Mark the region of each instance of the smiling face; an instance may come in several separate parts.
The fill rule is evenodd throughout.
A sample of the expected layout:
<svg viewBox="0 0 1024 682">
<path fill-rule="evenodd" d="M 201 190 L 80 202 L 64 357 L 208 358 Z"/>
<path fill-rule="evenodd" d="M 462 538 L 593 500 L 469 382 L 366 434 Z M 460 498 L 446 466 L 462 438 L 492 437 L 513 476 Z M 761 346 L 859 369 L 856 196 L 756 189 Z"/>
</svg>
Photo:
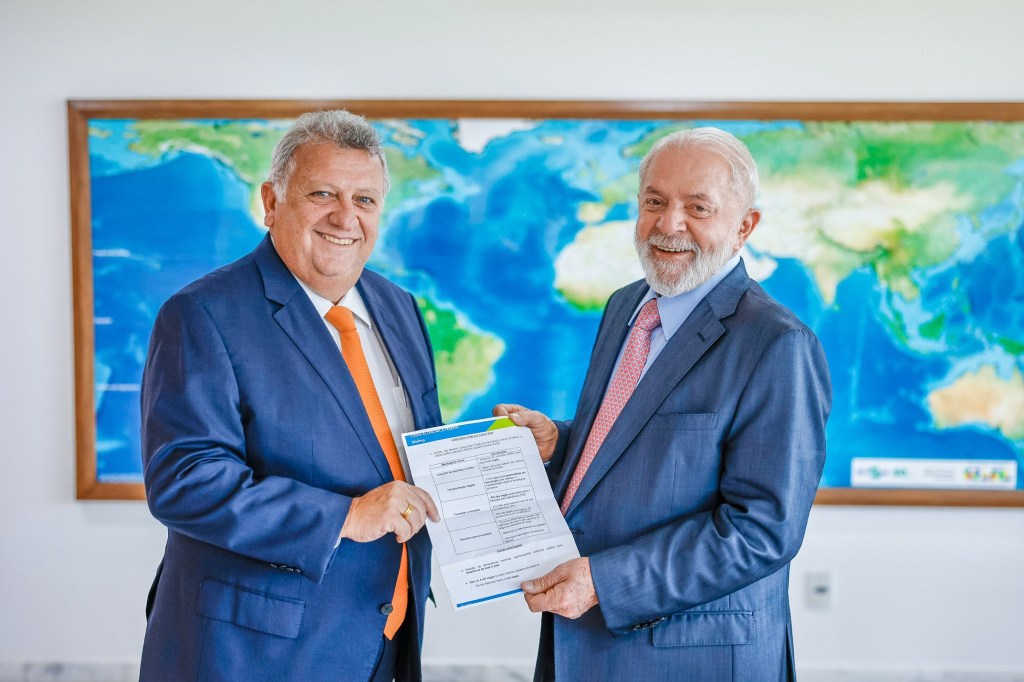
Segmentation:
<svg viewBox="0 0 1024 682">
<path fill-rule="evenodd" d="M 265 212 L 264 224 L 270 229 L 277 252 L 292 273 L 323 297 L 336 302 L 355 284 L 371 254 L 378 232 L 378 224 L 384 200 L 383 168 L 379 160 L 363 150 L 339 148 L 330 142 L 301 145 L 294 153 L 286 190 L 279 196 L 271 183 L 264 183 L 261 189 Z"/>
<path fill-rule="evenodd" d="M 748 206 L 735 189 L 729 164 L 721 155 L 705 149 L 667 146 L 655 154 L 641 182 L 638 217 L 635 235 L 635 245 L 649 284 L 660 295 L 672 296 L 692 290 L 712 277 L 743 245 L 758 223 L 761 214 Z"/>
</svg>

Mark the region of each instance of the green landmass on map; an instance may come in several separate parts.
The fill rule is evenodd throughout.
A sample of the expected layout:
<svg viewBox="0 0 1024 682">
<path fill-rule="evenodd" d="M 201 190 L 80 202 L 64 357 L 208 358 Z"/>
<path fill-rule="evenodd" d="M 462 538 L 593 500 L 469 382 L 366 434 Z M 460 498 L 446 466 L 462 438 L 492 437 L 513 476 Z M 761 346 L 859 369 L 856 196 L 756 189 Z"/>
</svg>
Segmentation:
<svg viewBox="0 0 1024 682">
<path fill-rule="evenodd" d="M 141 120 L 134 123 L 133 132 L 138 136 L 129 146 L 134 152 L 154 157 L 177 151 L 193 151 L 217 158 L 229 168 L 248 186 L 250 194 L 250 211 L 257 224 L 262 224 L 264 214 L 260 189 L 267 176 L 273 150 L 284 132 L 283 128 L 256 122 L 236 122 L 173 120 Z M 392 186 L 386 203 L 397 205 L 419 193 L 419 183 L 442 181 L 442 174 L 432 167 L 419 155 L 407 156 L 394 149 L 386 147 L 385 152 Z"/>
<path fill-rule="evenodd" d="M 498 336 L 469 329 L 454 310 L 441 307 L 423 297 L 418 297 L 417 302 L 423 315 L 432 344 L 438 377 L 439 401 L 443 419 L 450 422 L 462 411 L 470 398 L 484 390 L 494 379 L 493 365 L 505 351 L 505 344 Z"/>
<path fill-rule="evenodd" d="M 254 122 L 218 122 L 175 120 L 139 120 L 134 123 L 132 128 L 137 137 L 129 146 L 135 152 L 157 157 L 172 151 L 192 150 L 219 158 L 235 172 L 247 184 L 259 186 L 265 179 L 273 149 L 283 134 L 282 130 Z"/>
<path fill-rule="evenodd" d="M 832 304 L 838 284 L 859 268 L 869 267 L 887 289 L 910 301 L 919 294 L 917 276 L 921 271 L 947 262 L 961 246 L 959 231 L 965 218 L 974 229 L 980 229 L 979 212 L 1005 199 L 1020 180 L 1006 169 L 1024 154 L 1024 124 L 991 124 L 980 122 L 865 123 L 810 122 L 741 135 L 757 162 L 761 178 L 759 205 L 763 210 L 762 224 L 750 239 L 750 246 L 762 257 L 799 259 L 812 273 L 824 303 Z M 657 129 L 623 151 L 626 156 L 639 160 L 660 137 L 693 124 L 683 122 Z M 1009 216 L 1001 223 L 986 222 L 986 238 L 1016 229 L 1021 216 Z M 601 196 L 609 201 L 623 200 L 624 179 L 615 178 Z M 626 282 L 604 282 L 606 296 Z M 586 300 L 577 302 L 580 307 L 594 306 L 593 292 L 589 290 Z M 896 335 L 908 335 L 903 327 L 893 327 Z"/>
<path fill-rule="evenodd" d="M 443 176 L 439 171 L 428 164 L 424 157 L 419 155 L 407 156 L 399 151 L 389 148 L 385 148 L 385 155 L 388 165 L 388 169 L 391 181 L 391 188 L 386 201 L 388 205 L 398 205 L 410 198 L 423 195 L 421 188 L 421 183 L 437 183 L 438 186 L 431 189 L 431 194 L 443 191 L 446 187 L 442 184 Z"/>
<path fill-rule="evenodd" d="M 866 269 L 875 275 L 882 297 L 879 318 L 899 347 L 950 351 L 965 333 L 983 334 L 989 345 L 1017 358 L 1024 354 L 1024 342 L 987 330 L 966 331 L 949 325 L 971 313 L 969 301 L 955 281 L 948 300 L 938 309 L 920 299 L 920 286 L 934 269 L 952 266 L 959 258 L 970 259 L 972 254 L 959 255 L 964 243 L 986 242 L 1017 229 L 1024 217 L 1019 209 L 994 214 L 987 210 L 996 205 L 1020 205 L 1012 200 L 1023 171 L 1012 168 L 1024 155 L 1024 124 L 972 122 L 804 122 L 740 134 L 758 164 L 761 186 L 757 204 L 763 219 L 748 243 L 748 270 L 759 280 L 771 275 L 777 259 L 796 259 L 807 269 L 825 306 L 834 305 L 837 287 L 857 270 Z M 626 240 L 627 221 L 605 221 L 615 204 L 630 201 L 626 178 L 607 178 L 592 174 L 601 185 L 600 200 L 582 205 L 578 216 L 586 225 L 556 259 L 556 287 L 573 307 L 583 310 L 599 309 L 610 294 L 637 275 L 618 262 L 636 258 Z M 955 372 L 929 395 L 927 406 L 938 428 L 953 428 L 971 423 L 985 424 L 1018 441 L 1024 431 L 1019 417 L 1009 414 L 1022 405 L 1019 373 L 1005 381 L 988 370 L 977 373 Z M 690 121 L 659 127 L 622 152 L 638 162 L 657 140 L 673 131 L 693 127 Z"/>
</svg>

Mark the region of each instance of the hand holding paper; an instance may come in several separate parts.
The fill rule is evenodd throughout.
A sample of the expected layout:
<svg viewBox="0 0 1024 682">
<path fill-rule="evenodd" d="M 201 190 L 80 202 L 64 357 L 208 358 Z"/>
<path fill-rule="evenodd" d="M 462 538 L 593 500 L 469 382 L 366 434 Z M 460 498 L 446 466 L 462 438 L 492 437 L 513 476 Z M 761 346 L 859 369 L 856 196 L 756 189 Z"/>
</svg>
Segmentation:
<svg viewBox="0 0 1024 682">
<path fill-rule="evenodd" d="M 558 431 L 551 419 L 542 413 L 516 404 L 498 404 L 491 410 L 494 417 L 508 417 L 515 425 L 529 428 L 535 440 L 541 458 L 545 463 L 550 460 L 554 452 L 558 437 Z"/>
<path fill-rule="evenodd" d="M 528 606 L 532 612 L 548 611 L 572 619 L 577 618 L 599 603 L 591 575 L 589 558 L 583 557 L 562 563 L 549 573 L 536 579 L 525 581 L 522 586 Z"/>
<path fill-rule="evenodd" d="M 421 529 L 427 517 L 435 521 L 439 520 L 438 512 L 433 501 L 425 491 L 401 481 L 393 481 L 376 488 L 359 497 L 354 498 L 344 522 L 340 536 L 358 542 L 369 542 L 393 532 L 398 543 L 404 543 Z"/>
<path fill-rule="evenodd" d="M 426 523 L 449 595 L 456 610 L 519 593 L 521 582 L 543 576 L 567 560 L 580 557 L 575 543 L 553 497 L 532 432 L 505 417 L 472 421 L 403 434 L 413 480 L 435 500 L 441 519 Z"/>
</svg>

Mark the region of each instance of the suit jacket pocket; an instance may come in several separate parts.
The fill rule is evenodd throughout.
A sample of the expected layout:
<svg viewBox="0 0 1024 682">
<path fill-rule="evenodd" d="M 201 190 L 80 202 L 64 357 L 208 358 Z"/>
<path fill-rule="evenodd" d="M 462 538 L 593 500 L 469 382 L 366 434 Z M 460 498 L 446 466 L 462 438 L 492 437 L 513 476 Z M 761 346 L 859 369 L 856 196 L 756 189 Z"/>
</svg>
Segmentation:
<svg viewBox="0 0 1024 682">
<path fill-rule="evenodd" d="M 277 596 L 259 593 L 212 579 L 208 578 L 201 582 L 196 609 L 200 616 L 232 623 L 242 627 L 281 637 L 293 639 L 297 637 L 301 623 L 305 606 L 304 602 Z"/>
<path fill-rule="evenodd" d="M 652 424 L 656 429 L 667 430 L 699 430 L 712 429 L 717 425 L 718 413 L 657 413 L 652 418 Z"/>
<path fill-rule="evenodd" d="M 668 621 L 655 626 L 652 630 L 652 641 L 654 646 L 667 647 L 714 645 L 742 645 L 750 642 L 753 625 L 753 611 L 723 611 L 721 612 L 696 612 L 677 614 L 671 617 Z"/>
</svg>

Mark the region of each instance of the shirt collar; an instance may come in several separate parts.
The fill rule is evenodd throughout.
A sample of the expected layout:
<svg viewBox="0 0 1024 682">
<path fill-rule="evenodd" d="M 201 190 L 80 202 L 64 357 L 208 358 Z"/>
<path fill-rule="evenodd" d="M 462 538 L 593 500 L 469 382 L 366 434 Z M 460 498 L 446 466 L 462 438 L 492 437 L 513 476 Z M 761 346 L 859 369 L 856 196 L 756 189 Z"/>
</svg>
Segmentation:
<svg viewBox="0 0 1024 682">
<path fill-rule="evenodd" d="M 372 319 L 356 287 L 354 285 L 339 301 L 337 305 L 342 305 L 350 309 L 355 317 L 372 329 Z M 335 304 L 317 293 L 293 273 L 292 275 L 308 296 L 321 318 L 325 318 L 327 313 Z M 276 250 L 272 233 L 270 239 Z"/>
<path fill-rule="evenodd" d="M 636 308 L 629 322 L 631 327 L 643 305 L 653 298 L 658 298 L 658 310 L 661 321 L 661 328 L 666 339 L 670 339 L 701 301 L 739 264 L 741 258 L 738 252 L 708 280 L 692 290 L 672 297 L 659 296 L 649 287 L 645 295 Z"/>
<path fill-rule="evenodd" d="M 356 287 L 354 285 L 339 301 L 337 305 L 341 305 L 350 309 L 355 317 L 361 321 L 368 327 L 373 328 L 372 320 L 364 302 Z M 335 304 L 317 293 L 296 276 L 296 280 L 305 292 L 321 317 L 324 318 L 328 312 Z"/>
</svg>

